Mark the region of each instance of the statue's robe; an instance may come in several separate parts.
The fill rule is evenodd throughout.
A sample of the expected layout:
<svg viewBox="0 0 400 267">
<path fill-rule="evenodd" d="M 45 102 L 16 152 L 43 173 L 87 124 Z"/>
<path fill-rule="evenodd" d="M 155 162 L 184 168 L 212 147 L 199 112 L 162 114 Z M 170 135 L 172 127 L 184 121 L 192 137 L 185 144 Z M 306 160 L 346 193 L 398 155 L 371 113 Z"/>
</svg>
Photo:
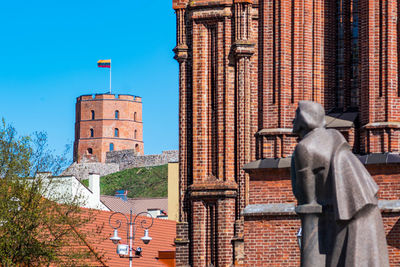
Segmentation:
<svg viewBox="0 0 400 267">
<path fill-rule="evenodd" d="M 367 267 L 371 266 L 382 267 L 389 266 L 387 246 L 381 215 L 377 203 L 377 197 L 378 187 L 364 166 L 351 151 L 349 145 L 341 134 L 336 130 L 327 130 L 323 128 L 317 128 L 308 133 L 298 144 L 293 155 L 292 174 L 293 191 L 300 205 L 308 204 L 306 200 L 306 183 L 313 181 L 315 188 L 316 202 L 322 206 L 322 213 L 319 218 L 319 227 L 318 231 L 319 237 L 315 249 L 318 249 L 318 253 L 326 255 L 325 266 Z M 302 241 L 307 244 L 307 239 Z M 303 238 L 307 238 L 306 234 Z"/>
</svg>

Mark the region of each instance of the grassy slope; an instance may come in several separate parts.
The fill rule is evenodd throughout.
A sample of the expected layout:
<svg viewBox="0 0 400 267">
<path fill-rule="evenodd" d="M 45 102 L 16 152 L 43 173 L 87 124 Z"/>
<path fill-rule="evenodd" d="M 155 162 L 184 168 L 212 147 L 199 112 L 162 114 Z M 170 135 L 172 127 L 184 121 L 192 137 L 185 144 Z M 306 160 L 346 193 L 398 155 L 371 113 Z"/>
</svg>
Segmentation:
<svg viewBox="0 0 400 267">
<path fill-rule="evenodd" d="M 159 166 L 138 168 L 128 169 L 101 177 L 100 183 L 101 189 L 101 194 L 106 195 L 114 195 L 116 190 L 128 190 L 128 197 L 167 197 L 168 183 L 168 164 Z M 83 183 L 87 186 L 89 181 L 84 179 Z"/>
</svg>

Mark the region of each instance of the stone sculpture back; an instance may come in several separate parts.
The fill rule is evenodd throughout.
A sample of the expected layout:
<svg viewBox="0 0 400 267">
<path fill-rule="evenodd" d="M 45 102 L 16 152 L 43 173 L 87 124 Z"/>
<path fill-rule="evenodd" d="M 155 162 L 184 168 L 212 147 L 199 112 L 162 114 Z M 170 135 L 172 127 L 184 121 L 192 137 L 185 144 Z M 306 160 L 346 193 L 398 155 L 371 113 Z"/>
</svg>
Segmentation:
<svg viewBox="0 0 400 267">
<path fill-rule="evenodd" d="M 369 266 L 384 267 L 389 266 L 386 240 L 381 216 L 377 203 L 377 197 L 378 187 L 363 165 L 351 151 L 350 147 L 342 135 L 337 130 L 325 129 L 324 110 L 320 104 L 309 101 L 300 101 L 293 124 L 293 132 L 300 135 L 300 140 L 293 154 L 291 171 L 293 191 L 298 203 L 296 210 L 301 219 L 302 227 L 301 266 L 305 267 L 324 266 L 344 266 L 348 267 L 361 266 Z"/>
</svg>

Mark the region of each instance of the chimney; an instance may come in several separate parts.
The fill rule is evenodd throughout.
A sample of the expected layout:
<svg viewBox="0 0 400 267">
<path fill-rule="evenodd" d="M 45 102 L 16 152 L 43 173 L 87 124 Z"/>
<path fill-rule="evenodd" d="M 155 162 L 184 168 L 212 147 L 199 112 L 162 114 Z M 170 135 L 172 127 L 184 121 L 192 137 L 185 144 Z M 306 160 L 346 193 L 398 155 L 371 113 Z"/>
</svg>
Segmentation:
<svg viewBox="0 0 400 267">
<path fill-rule="evenodd" d="M 97 173 L 89 173 L 89 189 L 92 191 L 93 195 L 97 201 L 100 201 L 100 175 Z"/>
</svg>

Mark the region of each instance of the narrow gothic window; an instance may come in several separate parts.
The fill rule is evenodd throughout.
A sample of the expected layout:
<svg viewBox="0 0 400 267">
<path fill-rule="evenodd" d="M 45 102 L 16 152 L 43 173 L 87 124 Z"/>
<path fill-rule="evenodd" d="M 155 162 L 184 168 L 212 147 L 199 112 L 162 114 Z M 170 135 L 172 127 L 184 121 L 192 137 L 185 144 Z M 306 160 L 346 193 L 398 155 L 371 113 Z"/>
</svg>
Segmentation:
<svg viewBox="0 0 400 267">
<path fill-rule="evenodd" d="M 350 107 L 357 107 L 359 103 L 359 88 L 360 84 L 359 65 L 359 6 L 359 0 L 352 0 L 351 13 L 351 68 L 350 77 L 351 81 L 350 88 Z"/>
<path fill-rule="evenodd" d="M 137 130 L 135 130 L 134 133 L 134 139 L 137 139 Z"/>
<path fill-rule="evenodd" d="M 359 79 L 359 7 L 359 0 L 353 0 L 349 1 L 341 0 L 337 0 L 337 44 L 336 67 L 336 79 L 337 87 L 336 96 L 337 108 L 344 108 L 347 104 L 350 107 L 357 107 L 359 100 L 359 88 L 360 84 Z"/>
<path fill-rule="evenodd" d="M 91 119 L 94 120 L 95 118 L 95 111 L 93 110 L 91 110 Z"/>
<path fill-rule="evenodd" d="M 90 129 L 90 137 L 94 137 L 94 130 L 92 129 Z"/>
<path fill-rule="evenodd" d="M 93 152 L 92 148 L 88 148 L 87 150 L 88 154 L 91 154 L 89 155 L 93 154 Z"/>
<path fill-rule="evenodd" d="M 115 112 L 115 119 L 119 119 L 119 112 L 117 109 Z"/>
<path fill-rule="evenodd" d="M 218 257 L 218 241 L 217 236 L 218 230 L 218 220 L 217 205 L 214 203 L 208 203 L 207 206 L 207 221 L 206 225 L 207 229 L 207 241 L 206 239 L 207 244 L 206 259 L 209 267 L 210 266 L 216 266 Z"/>
<path fill-rule="evenodd" d="M 345 73 L 344 69 L 345 55 L 344 51 L 345 49 L 344 44 L 345 40 L 344 33 L 345 29 L 344 16 L 344 9 L 343 0 L 337 0 L 337 46 L 336 69 L 336 77 L 337 87 L 336 96 L 337 108 L 344 108 L 344 90 L 345 84 L 344 73 Z"/>
<path fill-rule="evenodd" d="M 112 143 L 110 143 L 109 147 L 109 151 L 114 151 L 114 144 Z"/>
<path fill-rule="evenodd" d="M 115 128 L 114 132 L 114 136 L 117 137 L 119 137 L 119 129 L 117 128 Z"/>
<path fill-rule="evenodd" d="M 208 60 L 209 64 L 208 68 L 209 78 L 208 76 L 209 98 L 208 100 L 210 104 L 209 107 L 210 107 L 209 114 L 210 114 L 209 127 L 210 142 L 209 145 L 211 153 L 209 162 L 211 174 L 216 177 L 218 177 L 218 131 L 217 133 L 218 125 L 218 115 L 217 82 L 217 42 L 217 29 L 216 25 L 211 25 L 208 29 L 209 32 L 208 37 L 208 43 L 209 49 Z"/>
<path fill-rule="evenodd" d="M 139 152 L 139 145 L 137 143 L 135 146 L 135 150 L 138 154 Z"/>
<path fill-rule="evenodd" d="M 137 119 L 137 114 L 138 113 L 134 112 L 134 121 L 138 120 Z"/>
</svg>

